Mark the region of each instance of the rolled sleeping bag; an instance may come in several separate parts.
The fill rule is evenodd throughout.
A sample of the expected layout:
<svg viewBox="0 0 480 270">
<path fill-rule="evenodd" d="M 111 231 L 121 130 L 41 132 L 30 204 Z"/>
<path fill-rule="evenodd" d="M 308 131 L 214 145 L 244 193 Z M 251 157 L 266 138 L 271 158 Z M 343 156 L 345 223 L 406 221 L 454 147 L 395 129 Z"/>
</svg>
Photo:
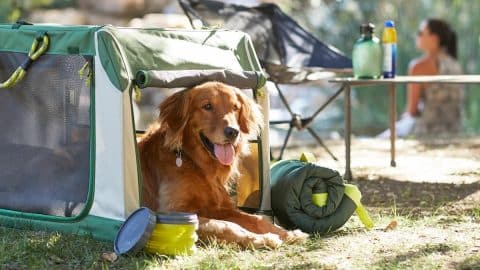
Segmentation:
<svg viewBox="0 0 480 270">
<path fill-rule="evenodd" d="M 340 174 L 336 171 L 313 164 L 296 160 L 284 160 L 273 165 L 271 169 L 271 184 L 272 210 L 280 225 L 288 229 L 300 229 L 305 232 L 310 233 L 318 233 L 322 234 L 334 231 L 344 225 L 356 210 L 358 210 L 357 204 L 360 205 L 360 191 L 354 186 L 345 184 Z M 363 207 L 361 207 L 363 216 L 362 221 L 366 220 L 369 225 L 366 224 L 367 228 L 374 226 Z"/>
<path fill-rule="evenodd" d="M 362 196 L 360 191 L 358 187 L 354 185 L 350 184 L 345 184 L 345 189 L 344 191 L 346 196 L 353 200 L 356 205 L 356 209 L 355 211 L 360 220 L 367 229 L 373 228 L 374 224 L 373 220 L 370 217 L 368 213 L 365 208 L 361 202 L 361 198 Z M 325 206 L 328 197 L 328 193 L 314 193 L 312 194 L 314 204 L 320 207 Z M 300 161 L 305 162 L 316 163 L 316 158 L 314 154 L 310 152 L 303 152 L 300 157 Z"/>
</svg>

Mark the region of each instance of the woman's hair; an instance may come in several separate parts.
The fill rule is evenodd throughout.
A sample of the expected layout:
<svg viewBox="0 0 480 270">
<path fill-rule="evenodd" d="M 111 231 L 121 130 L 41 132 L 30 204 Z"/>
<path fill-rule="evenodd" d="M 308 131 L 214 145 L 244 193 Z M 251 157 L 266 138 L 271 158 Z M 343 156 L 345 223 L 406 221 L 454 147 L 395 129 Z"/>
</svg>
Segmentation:
<svg viewBox="0 0 480 270">
<path fill-rule="evenodd" d="M 456 59 L 457 57 L 457 39 L 456 34 L 448 23 L 443 20 L 439 19 L 433 19 L 431 18 L 426 20 L 427 26 L 430 32 L 438 36 L 439 38 L 439 46 L 445 48 L 446 52 L 452 57 Z"/>
</svg>

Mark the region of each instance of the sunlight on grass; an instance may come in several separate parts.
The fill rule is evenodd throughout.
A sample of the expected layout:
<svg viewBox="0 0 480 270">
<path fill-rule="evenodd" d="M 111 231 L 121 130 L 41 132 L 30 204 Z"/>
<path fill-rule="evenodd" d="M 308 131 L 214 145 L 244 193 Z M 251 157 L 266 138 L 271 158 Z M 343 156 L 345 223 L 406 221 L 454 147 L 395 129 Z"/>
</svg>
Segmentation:
<svg viewBox="0 0 480 270">
<path fill-rule="evenodd" d="M 475 207 L 477 208 L 473 208 L 472 211 L 472 215 L 476 220 L 480 220 L 480 207 Z"/>
<path fill-rule="evenodd" d="M 465 257 L 464 251 L 473 249 L 472 237 L 480 228 L 478 221 L 464 213 L 454 216 L 442 214 L 438 211 L 434 211 L 422 218 L 412 218 L 408 215 L 400 215 L 393 204 L 389 209 L 368 209 L 377 225 L 370 231 L 365 230 L 358 218 L 354 215 L 341 230 L 325 235 L 313 235 L 306 243 L 299 245 L 285 245 L 276 250 L 242 250 L 235 246 L 212 243 L 199 246 L 198 251 L 191 256 L 170 257 L 141 253 L 131 256 L 121 256 L 113 263 L 101 261 L 100 256 L 103 252 L 111 252 L 112 248 L 111 243 L 97 241 L 87 237 L 79 236 L 17 230 L 0 227 L 0 249 L 9 251 L 0 253 L 0 269 L 70 269 L 83 268 L 106 269 L 316 269 L 432 269 L 442 268 L 448 263 L 458 262 L 465 269 L 476 269 L 467 267 L 478 264 L 479 257 Z M 383 231 L 392 219 L 398 220 L 398 227 L 391 231 Z"/>
<path fill-rule="evenodd" d="M 50 248 L 56 245 L 56 244 L 60 239 L 60 234 L 53 234 L 53 236 L 52 234 L 46 243 L 46 245 L 49 249 Z"/>
<path fill-rule="evenodd" d="M 480 224 L 480 184 L 475 174 L 458 172 L 447 176 L 451 182 L 433 182 L 438 173 L 423 172 L 415 176 L 429 177 L 426 182 L 416 182 L 410 179 L 412 172 L 407 170 L 430 166 L 430 160 L 426 165 L 416 164 L 404 168 L 378 170 L 374 167 L 365 166 L 364 171 L 357 170 L 358 184 L 363 196 L 362 200 L 375 223 L 373 230 L 366 230 L 356 215 L 352 216 L 348 222 L 340 230 L 324 235 L 312 235 L 306 243 L 295 245 L 285 245 L 276 250 L 242 250 L 235 246 L 212 243 L 205 245 L 198 244 L 198 251 L 191 256 L 183 256 L 171 257 L 141 253 L 127 256 L 121 256 L 114 263 L 100 260 L 101 253 L 112 252 L 112 244 L 94 240 L 88 237 L 0 228 L 0 249 L 8 252 L 0 252 L 0 269 L 184 269 L 364 269 L 480 269 L 478 251 Z M 465 164 L 465 172 L 472 171 L 472 161 L 455 165 L 459 168 Z M 382 148 L 377 161 L 385 160 L 386 150 Z M 384 230 L 394 220 L 397 224 L 394 229 Z M 400 179 L 390 177 L 394 172 Z M 443 147 L 432 151 L 446 151 Z M 409 152 L 400 153 L 408 158 Z M 468 181 L 461 182 L 468 177 L 473 178 Z M 414 150 L 411 155 L 419 155 Z"/>
</svg>

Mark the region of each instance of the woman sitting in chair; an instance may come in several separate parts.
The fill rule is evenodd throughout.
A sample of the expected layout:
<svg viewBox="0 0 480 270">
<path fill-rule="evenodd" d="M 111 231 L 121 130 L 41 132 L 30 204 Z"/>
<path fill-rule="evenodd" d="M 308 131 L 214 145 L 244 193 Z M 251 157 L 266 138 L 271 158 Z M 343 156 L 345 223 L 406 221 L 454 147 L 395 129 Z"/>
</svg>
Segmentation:
<svg viewBox="0 0 480 270">
<path fill-rule="evenodd" d="M 407 87 L 407 103 L 405 112 L 397 123 L 397 136 L 404 137 L 411 134 L 419 135 L 453 133 L 457 133 L 461 131 L 463 126 L 463 107 L 464 93 L 462 85 L 452 84 L 409 84 Z M 421 23 L 416 40 L 416 45 L 424 54 L 422 56 L 411 61 L 408 72 L 409 75 L 458 75 L 463 73 L 457 59 L 457 44 L 456 35 L 448 23 L 439 19 L 428 19 Z M 380 135 L 380 137 L 389 137 L 389 131 L 388 130 Z"/>
</svg>

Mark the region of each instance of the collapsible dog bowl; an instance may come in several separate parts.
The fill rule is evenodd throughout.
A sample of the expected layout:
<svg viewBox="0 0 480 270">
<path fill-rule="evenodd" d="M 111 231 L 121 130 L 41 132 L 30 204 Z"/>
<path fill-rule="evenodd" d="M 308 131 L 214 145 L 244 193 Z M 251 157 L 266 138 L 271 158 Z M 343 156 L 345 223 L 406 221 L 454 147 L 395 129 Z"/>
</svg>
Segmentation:
<svg viewBox="0 0 480 270">
<path fill-rule="evenodd" d="M 149 240 L 145 246 L 145 251 L 152 253 L 156 253 L 170 255 L 192 254 L 195 250 L 195 243 L 198 238 L 195 230 L 198 228 L 198 218 L 196 214 L 177 212 L 172 213 L 161 213 L 157 214 L 156 219 L 157 222 Z"/>
<path fill-rule="evenodd" d="M 190 238 L 194 239 L 195 232 L 195 228 L 189 225 L 167 224 L 157 224 L 154 229 L 150 238 L 151 239 L 158 241 L 172 240 L 179 239 L 187 238 L 187 236 L 191 236 Z"/>
<path fill-rule="evenodd" d="M 149 209 L 145 207 L 142 207 L 133 212 L 125 221 L 118 232 L 115 239 L 114 244 L 114 249 L 115 253 L 120 254 L 124 254 L 128 252 L 134 253 L 142 249 L 148 241 L 155 227 L 156 223 L 156 217 L 154 213 Z"/>
<path fill-rule="evenodd" d="M 165 243 L 157 242 L 148 242 L 145 247 L 145 250 L 150 253 L 153 253 L 169 255 L 189 255 L 193 254 L 196 250 L 195 244 L 194 242 L 190 243 L 185 242 L 180 242 Z"/>
</svg>

